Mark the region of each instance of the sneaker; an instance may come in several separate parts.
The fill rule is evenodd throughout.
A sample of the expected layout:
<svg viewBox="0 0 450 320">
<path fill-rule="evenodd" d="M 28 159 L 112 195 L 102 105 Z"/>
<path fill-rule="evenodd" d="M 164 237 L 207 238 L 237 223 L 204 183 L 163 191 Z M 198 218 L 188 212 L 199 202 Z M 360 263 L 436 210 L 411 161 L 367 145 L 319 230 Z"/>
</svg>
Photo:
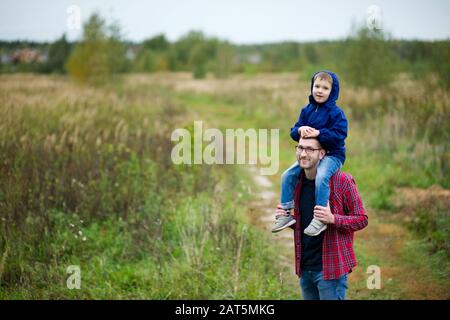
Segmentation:
<svg viewBox="0 0 450 320">
<path fill-rule="evenodd" d="M 290 215 L 283 215 L 277 216 L 276 220 L 272 229 L 272 231 L 273 233 L 278 232 L 294 224 L 295 224 L 296 220 L 289 214 Z"/>
<path fill-rule="evenodd" d="M 313 218 L 311 222 L 307 228 L 304 231 L 305 234 L 311 236 L 316 236 L 318 235 L 323 231 L 327 229 L 327 225 L 318 220 L 314 218 Z"/>
</svg>

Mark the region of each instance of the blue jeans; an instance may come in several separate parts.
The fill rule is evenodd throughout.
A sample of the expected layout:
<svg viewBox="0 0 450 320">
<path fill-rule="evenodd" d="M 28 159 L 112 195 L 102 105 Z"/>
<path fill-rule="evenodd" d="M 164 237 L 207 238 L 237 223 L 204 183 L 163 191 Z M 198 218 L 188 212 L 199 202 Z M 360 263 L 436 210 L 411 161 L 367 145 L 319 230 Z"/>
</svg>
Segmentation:
<svg viewBox="0 0 450 320">
<path fill-rule="evenodd" d="M 337 172 L 338 169 L 342 167 L 342 163 L 338 158 L 331 156 L 325 156 L 320 162 L 317 171 L 315 182 L 315 193 L 316 205 L 318 205 L 326 207 L 330 195 L 329 182 L 332 175 Z M 294 206 L 294 192 L 301 170 L 298 162 L 296 162 L 282 174 L 281 195 L 280 203 L 283 209 L 292 209 Z"/>
<path fill-rule="evenodd" d="M 338 279 L 334 280 L 323 280 L 323 271 L 308 271 L 304 270 L 300 279 L 300 284 L 302 295 L 304 300 L 345 300 L 347 285 L 348 275 L 346 274 Z"/>
</svg>

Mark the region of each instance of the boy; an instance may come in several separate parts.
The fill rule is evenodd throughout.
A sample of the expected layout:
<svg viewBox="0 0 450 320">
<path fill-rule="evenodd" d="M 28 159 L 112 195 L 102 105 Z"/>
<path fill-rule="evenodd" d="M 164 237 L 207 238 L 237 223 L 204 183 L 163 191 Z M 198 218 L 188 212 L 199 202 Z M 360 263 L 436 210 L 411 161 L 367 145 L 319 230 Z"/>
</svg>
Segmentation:
<svg viewBox="0 0 450 320">
<path fill-rule="evenodd" d="M 291 136 L 296 142 L 301 138 L 317 137 L 320 143 L 327 152 L 326 156 L 321 160 L 317 170 L 315 182 L 315 199 L 316 205 L 327 207 L 328 199 L 330 194 L 329 183 L 329 179 L 337 170 L 341 168 L 345 160 L 345 145 L 344 141 L 347 136 L 348 124 L 344 113 L 335 103 L 339 95 L 339 82 L 337 76 L 333 73 L 329 71 L 321 71 L 313 75 L 311 82 L 311 94 L 309 97 L 309 104 L 302 109 L 298 120 L 295 125 L 291 129 Z M 277 215 L 272 232 L 278 232 L 292 225 L 296 222 L 289 211 L 294 207 L 294 190 L 300 174 L 301 169 L 297 161 L 288 169 L 282 174 L 281 195 L 281 207 L 286 211 L 286 215 Z M 310 236 L 316 236 L 326 229 L 327 225 L 314 218 L 304 232 L 304 233 Z M 303 150 L 300 152 L 315 152 L 315 150 Z"/>
</svg>

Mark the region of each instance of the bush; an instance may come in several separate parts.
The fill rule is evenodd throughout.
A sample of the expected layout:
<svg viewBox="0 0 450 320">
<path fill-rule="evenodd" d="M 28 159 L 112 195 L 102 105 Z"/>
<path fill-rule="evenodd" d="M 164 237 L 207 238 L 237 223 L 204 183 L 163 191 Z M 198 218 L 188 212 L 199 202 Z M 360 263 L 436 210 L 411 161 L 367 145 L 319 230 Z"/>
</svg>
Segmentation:
<svg viewBox="0 0 450 320">
<path fill-rule="evenodd" d="M 408 224 L 409 228 L 416 232 L 420 236 L 425 239 L 430 243 L 432 252 L 437 252 L 439 251 L 444 252 L 450 259 L 450 217 L 449 212 L 450 208 L 439 202 L 428 203 L 428 205 L 417 208 L 414 213 L 414 217 L 410 223 Z"/>
</svg>

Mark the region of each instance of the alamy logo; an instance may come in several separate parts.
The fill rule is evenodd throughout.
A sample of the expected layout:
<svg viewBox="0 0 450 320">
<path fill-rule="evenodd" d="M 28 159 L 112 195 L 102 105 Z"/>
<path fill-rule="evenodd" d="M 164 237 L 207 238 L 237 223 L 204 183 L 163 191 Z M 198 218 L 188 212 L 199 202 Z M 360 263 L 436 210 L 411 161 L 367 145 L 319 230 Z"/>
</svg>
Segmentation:
<svg viewBox="0 0 450 320">
<path fill-rule="evenodd" d="M 376 5 L 370 5 L 366 10 L 366 24 L 368 29 L 371 30 L 381 30 L 382 28 L 383 19 L 382 15 L 382 11 L 380 7 Z"/>
<path fill-rule="evenodd" d="M 381 289 L 381 271 L 380 267 L 375 265 L 372 265 L 367 268 L 367 273 L 371 275 L 367 278 L 367 288 L 371 290 L 374 289 Z"/>
<path fill-rule="evenodd" d="M 279 129 L 270 129 L 270 136 L 268 129 L 236 129 L 226 129 L 224 134 L 219 130 L 215 128 L 207 129 L 203 131 L 203 125 L 202 121 L 194 121 L 193 138 L 190 131 L 186 129 L 180 128 L 173 131 L 170 139 L 178 143 L 173 148 L 171 154 L 171 158 L 174 164 L 206 164 L 210 165 L 215 164 L 261 164 L 260 171 L 261 175 L 272 175 L 278 173 L 279 163 Z"/>
<path fill-rule="evenodd" d="M 68 274 L 70 274 L 66 282 L 67 288 L 71 290 L 74 289 L 80 289 L 81 287 L 81 271 L 79 266 L 75 265 L 71 265 L 67 267 L 66 272 Z"/>
<path fill-rule="evenodd" d="M 79 6 L 75 5 L 72 5 L 67 8 L 66 12 L 68 15 L 66 24 L 69 31 L 70 30 L 81 30 L 81 10 Z"/>
</svg>

